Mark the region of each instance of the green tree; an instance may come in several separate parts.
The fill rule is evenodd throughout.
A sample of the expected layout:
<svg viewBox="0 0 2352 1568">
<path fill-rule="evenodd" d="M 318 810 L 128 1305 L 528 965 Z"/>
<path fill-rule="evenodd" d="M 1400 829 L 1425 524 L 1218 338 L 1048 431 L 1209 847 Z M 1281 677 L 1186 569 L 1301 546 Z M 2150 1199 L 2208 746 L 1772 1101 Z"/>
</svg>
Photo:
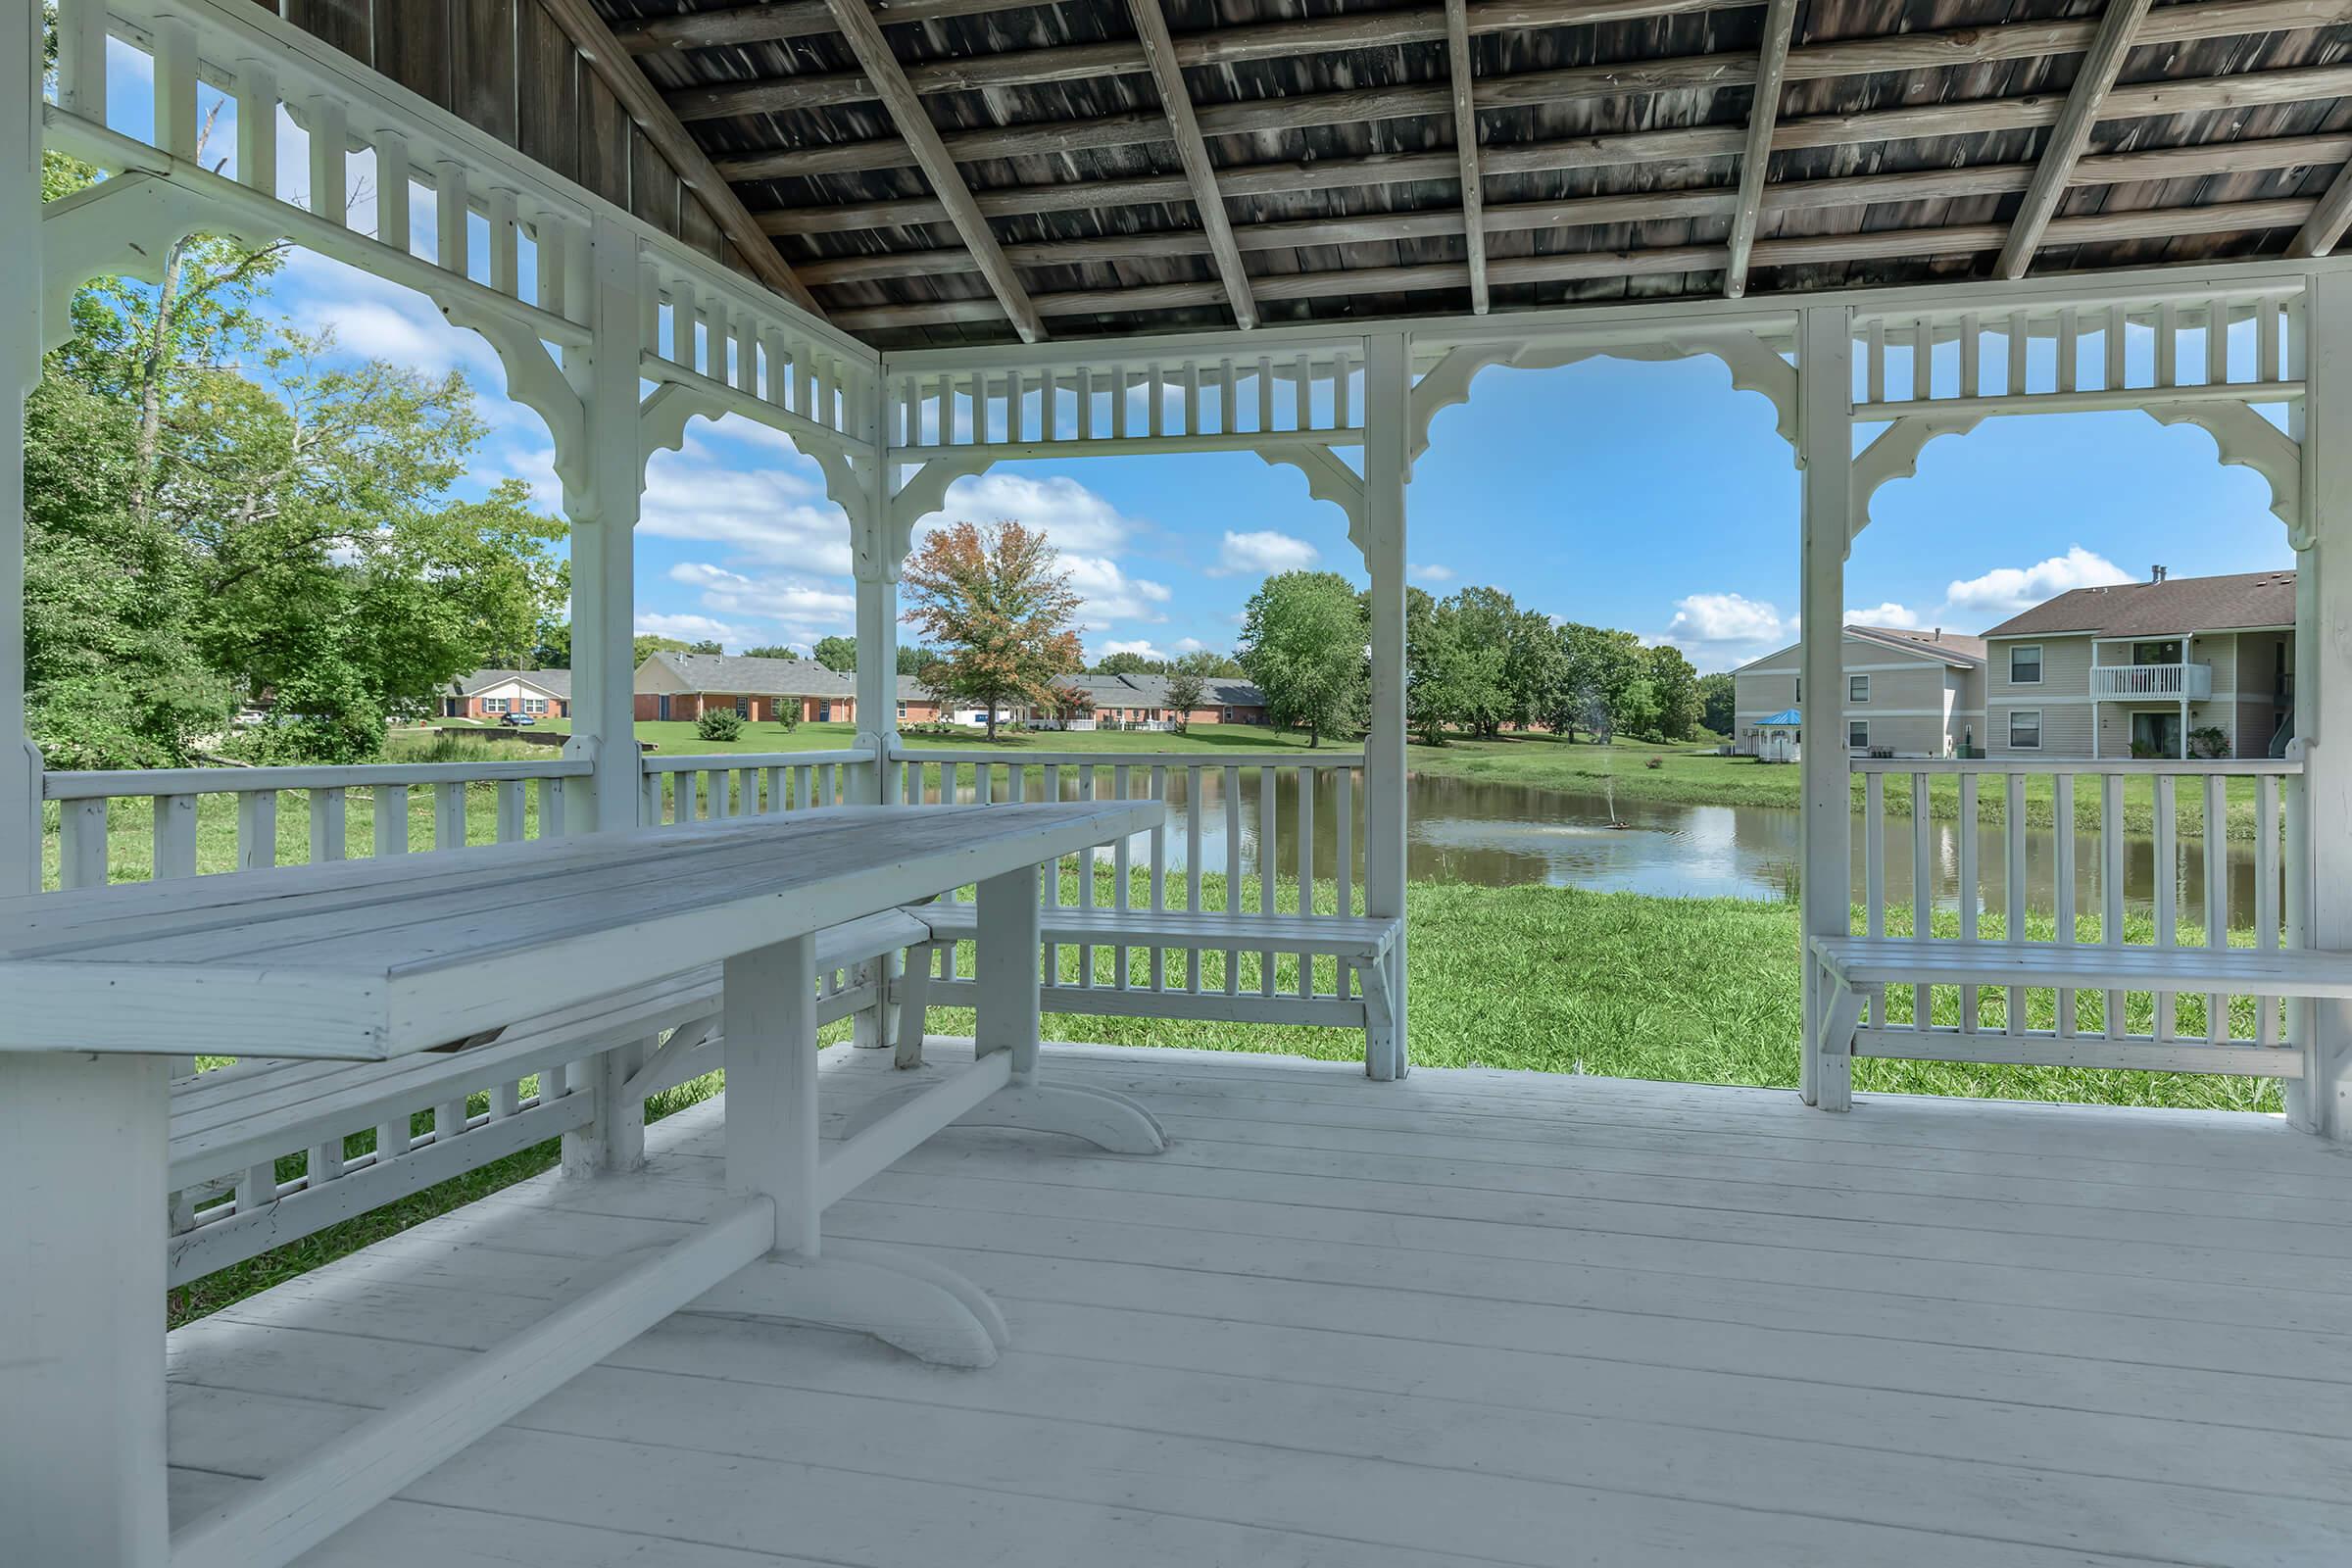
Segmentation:
<svg viewBox="0 0 2352 1568">
<path fill-rule="evenodd" d="M 963 521 L 928 534 L 901 579 L 911 602 L 903 618 L 942 644 L 943 654 L 922 677 L 931 689 L 977 702 L 985 709 L 988 738 L 996 739 L 1001 706 L 1046 701 L 1055 678 L 1082 668 L 1082 654 L 1073 624 L 1081 603 L 1047 537 L 1011 519 L 982 526 Z"/>
<path fill-rule="evenodd" d="M 793 661 L 799 660 L 805 657 L 800 651 L 789 645 L 776 644 L 772 645 L 758 645 L 745 648 L 742 652 L 742 657 Z"/>
<path fill-rule="evenodd" d="M 1701 701 L 1697 671 L 1681 650 L 1668 644 L 1647 649 L 1647 675 L 1657 709 L 1656 731 L 1664 741 L 1687 741 L 1692 739 L 1700 720 Z"/>
<path fill-rule="evenodd" d="M 1238 659 L 1248 678 L 1264 693 L 1269 718 L 1278 726 L 1306 728 L 1312 748 L 1323 737 L 1354 722 L 1364 698 L 1366 626 L 1359 597 L 1346 579 L 1332 572 L 1291 571 L 1266 578 L 1246 608 Z"/>
<path fill-rule="evenodd" d="M 856 670 L 858 649 L 854 639 L 836 635 L 819 639 L 814 645 L 813 655 L 816 662 L 837 673 L 850 673 Z"/>
<path fill-rule="evenodd" d="M 1121 651 L 1107 656 L 1097 662 L 1091 673 L 1108 676 L 1138 673 L 1164 673 L 1169 667 L 1164 662 L 1151 659 L 1139 653 L 1128 651 Z"/>
<path fill-rule="evenodd" d="M 694 654 L 714 656 L 722 655 L 724 651 L 721 643 L 715 639 L 705 639 L 693 642 L 687 645 L 686 651 Z"/>
<path fill-rule="evenodd" d="M 690 646 L 683 640 L 658 634 L 636 633 L 633 639 L 633 658 L 635 664 L 640 666 L 656 652 L 690 652 Z"/>
<path fill-rule="evenodd" d="M 918 645 L 903 645 L 897 648 L 897 674 L 910 676 L 918 675 L 926 666 L 939 661 L 940 656 L 937 651 Z"/>
<path fill-rule="evenodd" d="M 1732 674 L 1719 672 L 1700 677 L 1698 687 L 1701 710 L 1700 723 L 1705 729 L 1723 737 L 1731 737 L 1735 726 L 1736 683 Z"/>
<path fill-rule="evenodd" d="M 1603 735 L 1637 727 L 1629 721 L 1629 687 L 1647 671 L 1646 654 L 1633 633 L 1571 622 L 1561 624 L 1559 632 L 1564 659 L 1563 683 L 1549 724 L 1572 741 L 1579 726 Z"/>
<path fill-rule="evenodd" d="M 1205 680 L 1199 671 L 1178 666 L 1168 677 L 1166 699 L 1172 713 L 1172 720 L 1178 733 L 1189 733 L 1190 712 L 1202 705 L 1205 695 Z"/>
<path fill-rule="evenodd" d="M 1179 656 L 1170 665 L 1170 671 L 1196 674 L 1205 679 L 1222 677 L 1239 678 L 1245 674 L 1240 662 L 1229 654 L 1222 654 L 1209 650 L 1196 650 Z"/>
</svg>

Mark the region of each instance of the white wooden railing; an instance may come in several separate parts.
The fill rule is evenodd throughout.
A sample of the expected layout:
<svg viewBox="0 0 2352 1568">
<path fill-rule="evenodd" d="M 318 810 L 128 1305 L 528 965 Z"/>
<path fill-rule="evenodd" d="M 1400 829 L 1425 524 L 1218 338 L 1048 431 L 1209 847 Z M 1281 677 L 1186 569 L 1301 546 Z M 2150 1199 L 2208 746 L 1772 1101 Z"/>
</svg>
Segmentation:
<svg viewBox="0 0 2352 1568">
<path fill-rule="evenodd" d="M 2118 665 L 2094 665 L 2091 669 L 2091 697 L 2121 699 L 2149 698 L 2201 701 L 2210 699 L 2212 692 L 2212 667 L 2207 662 Z"/>
<path fill-rule="evenodd" d="M 1175 817 L 1136 842 L 1123 839 L 1044 878 L 1043 897 L 1055 907 L 1072 906 L 1060 871 L 1073 868 L 1076 905 L 1134 911 L 1141 932 L 1153 912 L 1220 909 L 1248 918 L 1312 909 L 1318 882 L 1333 886 L 1333 913 L 1361 912 L 1363 756 L 1353 752 L 1177 753 L 1025 752 L 1010 758 L 987 749 L 894 751 L 906 804 L 1015 804 L 1026 800 L 1170 799 L 1172 783 L 1181 789 Z M 1048 968 L 1063 985 L 1122 994 L 1102 1010 L 1188 1017 L 1272 1017 L 1239 998 L 1277 999 L 1275 955 L 1258 953 L 1253 985 L 1244 988 L 1246 947 L 1190 954 L 1174 975 L 1167 955 L 1145 942 L 1109 951 L 1079 949 L 1074 975 L 1063 971 L 1059 951 L 1048 949 Z M 1282 1020 L 1360 1023 L 1360 994 L 1345 965 L 1301 963 L 1280 1007 Z M 1290 785 L 1290 864 L 1278 862 L 1285 783 Z M 1222 900 L 1204 900 L 1204 877 L 1222 872 Z M 1318 815 L 1331 829 L 1328 853 L 1318 843 Z M 1149 950 L 1149 970 L 1137 973 L 1131 956 Z M 1211 834 L 1221 839 L 1221 857 L 1208 847 Z"/>
<path fill-rule="evenodd" d="M 875 804 L 873 753 L 862 749 L 732 755 L 704 754 L 642 758 L 643 824 L 648 826 L 764 814 L 840 805 Z"/>
<path fill-rule="evenodd" d="M 2233 928 L 2266 950 L 2298 944 L 2308 892 L 2300 868 L 2309 828 L 2298 759 L 2175 760 L 1854 760 L 1852 769 L 1864 778 L 1861 935 L 1888 936 L 1889 840 L 1896 842 L 1895 860 L 1913 867 L 1908 925 L 1914 935 L 1931 930 L 1936 910 L 1953 910 L 1955 935 L 1922 940 L 1981 941 L 1995 906 L 2007 940 L 2132 942 L 2138 912 L 2126 895 L 2133 839 L 2126 829 L 2128 800 L 2146 800 L 2150 809 L 2147 943 L 2159 948 L 2226 943 Z M 1986 996 L 1974 987 L 1960 988 L 1950 1021 L 1934 1021 L 1934 987 L 1914 986 L 1906 1019 L 1889 1019 L 1887 1003 L 1876 1003 L 1863 1034 L 1871 1054 L 1996 1062 L 2049 1060 L 2048 1041 L 2075 1038 L 2144 1044 L 2154 1049 L 2133 1057 L 2150 1067 L 2192 1064 L 2197 1051 L 2218 1046 L 2282 1046 L 2298 1032 L 2276 1005 L 2255 1004 L 2250 1031 L 2233 1031 L 2230 997 L 2206 997 L 2196 1028 L 2183 1029 L 2176 993 L 2152 995 L 2152 1031 L 2131 1031 L 2126 994 L 2055 992 L 2053 1027 L 2030 1028 L 2028 988 L 2008 987 L 1998 1020 L 1985 1018 Z M 2228 816 L 2232 786 L 2253 797 L 2251 907 L 2232 900 Z M 2046 873 L 2051 890 L 2052 931 L 2039 938 L 2030 920 L 2029 885 Z M 1958 798 L 1951 860 L 1943 861 L 1931 791 Z M 2029 780 L 2048 779 L 2052 820 L 2045 829 L 2028 822 Z M 1908 811 L 1889 822 L 1888 777 L 1908 780 Z M 2077 808 L 2096 808 L 2096 854 L 2085 856 Z M 1988 795 L 2003 807 L 1991 855 L 1981 841 L 1996 831 L 1981 817 Z M 2095 889 L 2096 936 L 2078 931 L 2077 912 Z M 2183 836 L 2182 796 L 2202 808 L 2197 838 Z M 2191 906 L 2181 887 L 2192 866 L 2201 871 L 2202 899 Z M 1998 858 L 1998 906 L 1986 898 L 1990 856 Z"/>
<path fill-rule="evenodd" d="M 101 885 L 111 880 L 141 880 L 137 858 L 114 854 L 126 833 L 147 841 L 147 877 L 162 879 L 211 871 L 258 869 L 281 864 L 280 805 L 295 796 L 308 820 L 307 853 L 291 864 L 399 855 L 417 849 L 454 850 L 467 845 L 470 792 L 487 791 L 495 801 L 489 843 L 560 836 L 567 830 L 566 781 L 590 775 L 592 763 L 552 754 L 544 760 L 486 762 L 51 772 L 42 775 L 43 800 L 58 803 L 58 885 L 67 889 Z M 419 845 L 411 825 L 416 791 L 430 792 L 430 844 Z M 208 831 L 227 835 L 233 809 L 233 858 L 202 853 Z M 355 847 L 352 831 L 355 799 L 372 824 Z"/>
</svg>

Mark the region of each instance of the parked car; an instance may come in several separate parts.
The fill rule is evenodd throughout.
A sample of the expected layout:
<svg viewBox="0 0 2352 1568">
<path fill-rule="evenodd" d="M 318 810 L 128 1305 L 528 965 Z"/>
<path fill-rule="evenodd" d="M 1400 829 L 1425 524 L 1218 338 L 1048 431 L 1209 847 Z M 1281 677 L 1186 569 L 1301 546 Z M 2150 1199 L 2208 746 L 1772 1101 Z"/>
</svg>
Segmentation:
<svg viewBox="0 0 2352 1568">
<path fill-rule="evenodd" d="M 535 715 L 522 711 L 510 710 L 500 716 L 500 724 L 504 727 L 523 727 L 535 724 L 537 720 Z"/>
</svg>

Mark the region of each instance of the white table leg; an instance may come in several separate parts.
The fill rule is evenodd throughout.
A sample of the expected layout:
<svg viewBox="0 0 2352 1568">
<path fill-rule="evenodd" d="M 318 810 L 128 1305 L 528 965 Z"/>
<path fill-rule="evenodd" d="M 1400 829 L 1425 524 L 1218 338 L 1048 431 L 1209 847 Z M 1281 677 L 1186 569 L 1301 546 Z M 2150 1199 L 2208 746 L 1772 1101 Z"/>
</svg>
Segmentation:
<svg viewBox="0 0 2352 1568">
<path fill-rule="evenodd" d="M 869 1333 L 928 1361 L 971 1367 L 993 1365 L 1004 1343 L 1003 1320 L 976 1287 L 936 1263 L 878 1248 L 854 1245 L 825 1253 L 820 1236 L 824 1190 L 818 1112 L 819 1082 L 813 937 L 802 937 L 724 962 L 722 1004 L 728 1054 L 724 1135 L 728 1186 L 773 1199 L 777 1216 L 776 1251 L 695 1300 L 690 1311 L 775 1318 Z"/>
<path fill-rule="evenodd" d="M 156 1568 L 168 1561 L 165 1350 L 168 1057 L 0 1054 L 0 1190 L 10 1195 L 0 1229 L 0 1518 L 8 1521 L 0 1555 L 12 1561 Z"/>
<path fill-rule="evenodd" d="M 1163 1129 L 1139 1102 L 1113 1092 L 1036 1082 L 1041 1030 L 1039 867 L 1029 866 L 984 881 L 978 887 L 975 1053 L 981 1058 L 1001 1050 L 1013 1053 L 1012 1084 L 958 1119 L 958 1125 L 1006 1127 L 1068 1134 L 1114 1152 L 1157 1153 L 1167 1147 Z"/>
</svg>

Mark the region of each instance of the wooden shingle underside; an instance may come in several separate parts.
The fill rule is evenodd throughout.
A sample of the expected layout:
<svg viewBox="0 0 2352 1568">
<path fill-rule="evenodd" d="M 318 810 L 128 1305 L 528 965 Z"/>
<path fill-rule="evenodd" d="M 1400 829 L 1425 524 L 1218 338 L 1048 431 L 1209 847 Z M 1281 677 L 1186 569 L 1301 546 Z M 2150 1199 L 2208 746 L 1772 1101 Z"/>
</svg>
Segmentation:
<svg viewBox="0 0 2352 1568">
<path fill-rule="evenodd" d="M 1727 0 L 1467 0 L 1493 308 L 1722 294 L 1767 5 Z M 1197 122 L 1264 322 L 1347 321 L 1469 310 L 1471 280 L 1445 4 L 1330 0 L 1161 0 Z M 2102 17 L 2102 0 L 1805 0 L 1798 4 L 1747 278 L 1750 294 L 1988 276 Z M 1231 325 L 1227 289 L 1126 0 L 896 0 L 870 7 L 910 86 L 1049 332 L 1057 338 Z M 595 0 L 625 45 L 836 322 L 881 346 L 1013 339 L 1008 317 L 820 0 Z M 2352 155 L 2352 0 L 2172 0 L 2140 23 L 2032 260 L 2035 273 L 2282 255 Z"/>
</svg>

